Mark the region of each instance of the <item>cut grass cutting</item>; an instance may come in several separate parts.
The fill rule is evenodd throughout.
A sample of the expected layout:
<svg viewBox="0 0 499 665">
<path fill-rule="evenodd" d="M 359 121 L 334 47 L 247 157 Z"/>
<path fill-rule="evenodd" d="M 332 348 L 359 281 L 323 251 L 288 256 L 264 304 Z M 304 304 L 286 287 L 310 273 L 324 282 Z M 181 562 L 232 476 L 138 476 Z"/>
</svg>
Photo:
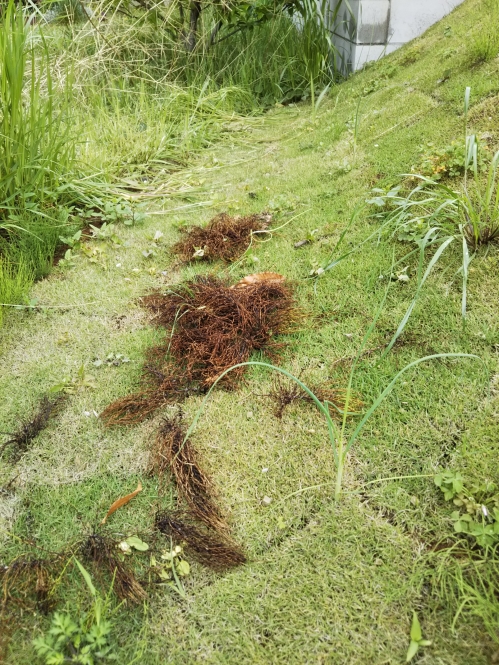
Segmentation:
<svg viewBox="0 0 499 665">
<path fill-rule="evenodd" d="M 495 235 L 499 133 L 499 55 L 491 0 L 467 0 L 420 38 L 342 82 L 335 82 L 317 104 L 273 105 L 294 97 L 290 78 L 300 75 L 302 91 L 311 87 L 302 65 L 289 65 L 282 97 L 271 98 L 273 63 L 261 84 L 266 111 L 259 110 L 250 68 L 263 44 L 276 38 L 276 63 L 299 37 L 280 22 L 254 28 L 255 42 L 244 32 L 245 54 L 206 84 L 199 76 L 237 48 L 229 39 L 211 53 L 171 56 L 169 41 L 157 41 L 155 24 L 110 14 L 102 23 L 45 27 L 54 88 L 64 90 L 66 63 L 71 62 L 75 123 L 80 133 L 69 199 L 60 193 L 33 211 L 16 202 L 20 225 L 35 233 L 48 209 L 52 222 L 37 238 L 1 230 L 0 292 L 11 294 L 1 309 L 0 440 L 0 661 L 17 665 L 46 664 L 56 653 L 74 663 L 84 647 L 95 662 L 160 663 L 395 665 L 404 662 L 453 665 L 485 665 L 499 660 L 499 473 L 498 246 Z M 67 241 L 64 259 L 36 282 L 28 247 L 56 247 L 59 234 Z M 98 211 L 104 231 L 82 244 L 76 235 Z M 311 82 L 317 93 L 325 83 L 319 76 Z"/>
</svg>

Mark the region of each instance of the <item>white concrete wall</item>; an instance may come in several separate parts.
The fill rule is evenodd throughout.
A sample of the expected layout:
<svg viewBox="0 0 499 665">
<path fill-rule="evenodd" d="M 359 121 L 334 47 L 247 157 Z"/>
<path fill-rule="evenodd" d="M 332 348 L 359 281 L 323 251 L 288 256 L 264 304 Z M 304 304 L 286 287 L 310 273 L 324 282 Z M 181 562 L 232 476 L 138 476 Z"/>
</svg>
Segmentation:
<svg viewBox="0 0 499 665">
<path fill-rule="evenodd" d="M 351 15 L 345 5 L 340 12 L 340 21 L 334 28 L 334 41 L 340 53 L 342 69 L 346 71 L 359 69 L 368 61 L 376 60 L 386 54 L 390 53 L 421 34 L 434 23 L 441 19 L 464 0 L 350 0 Z"/>
</svg>

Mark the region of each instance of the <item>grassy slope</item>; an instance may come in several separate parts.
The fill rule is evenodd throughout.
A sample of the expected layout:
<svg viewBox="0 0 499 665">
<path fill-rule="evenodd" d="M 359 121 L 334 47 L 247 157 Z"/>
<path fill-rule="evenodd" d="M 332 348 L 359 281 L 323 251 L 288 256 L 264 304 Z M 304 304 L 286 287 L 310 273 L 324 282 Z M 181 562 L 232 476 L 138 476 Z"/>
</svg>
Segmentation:
<svg viewBox="0 0 499 665">
<path fill-rule="evenodd" d="M 465 564 L 430 553 L 431 544 L 451 533 L 450 506 L 443 503 L 430 477 L 365 484 L 373 479 L 404 475 L 432 474 L 441 466 L 462 470 L 469 479 L 498 479 L 497 393 L 488 394 L 488 379 L 479 363 L 458 361 L 423 365 L 411 373 L 369 423 L 349 460 L 343 501 L 332 503 L 333 466 L 324 427 L 311 407 L 295 407 L 277 423 L 263 394 L 268 392 L 269 378 L 257 371 L 237 394 L 216 393 L 195 435 L 231 515 L 236 536 L 246 546 L 251 562 L 234 573 L 218 578 L 194 565 L 185 603 L 164 591 L 148 600 L 146 621 L 141 610 L 119 611 L 116 631 L 122 662 L 161 663 L 399 663 L 404 660 L 412 611 L 417 610 L 432 647 L 422 651 L 418 663 L 487 664 L 495 650 L 479 618 L 467 614 L 450 629 L 456 608 L 448 586 L 438 584 L 438 569 L 443 564 L 446 579 Z M 240 212 L 276 207 L 307 211 L 255 251 L 258 270 L 274 270 L 297 280 L 298 299 L 310 315 L 301 333 L 292 339 L 282 364 L 309 377 L 330 377 L 345 386 L 347 367 L 334 361 L 354 353 L 381 300 L 393 252 L 402 258 L 408 246 L 372 242 L 314 284 L 302 278 L 327 255 L 357 202 L 364 200 L 371 187 L 393 183 L 417 161 L 418 145 L 430 141 L 439 147 L 463 136 L 462 99 L 465 85 L 472 85 L 472 130 L 492 133 L 499 148 L 499 61 L 473 66 L 467 53 L 471 28 L 479 33 L 478 0 L 470 0 L 420 39 L 337 88 L 313 121 L 307 107 L 278 109 L 244 135 L 229 138 L 203 156 L 208 200 L 215 196 Z M 133 300 L 152 287 L 190 276 L 193 267 L 178 273 L 166 249 L 176 236 L 172 221 L 209 219 L 212 209 L 150 217 L 143 226 L 121 232 L 127 246 L 108 250 L 107 270 L 80 257 L 74 270 L 56 273 L 33 289 L 33 296 L 54 309 L 12 314 L 1 332 L 0 427 L 8 432 L 50 386 L 110 352 L 127 353 L 133 362 L 123 367 L 94 369 L 97 389 L 71 397 L 64 410 L 18 465 L 16 494 L 0 503 L 4 557 L 18 551 L 16 540 L 5 535 L 5 528 L 20 537 L 37 536 L 42 547 L 56 548 L 90 528 L 116 497 L 132 490 L 144 473 L 147 443 L 161 417 L 129 429 L 104 430 L 96 417 L 84 415 L 136 387 L 143 351 L 157 335 Z M 451 247 L 430 278 L 404 336 L 405 342 L 377 366 L 375 354 L 361 362 L 354 387 L 369 405 L 398 369 L 422 354 L 456 351 L 479 353 L 492 375 L 497 374 L 497 294 L 499 253 L 494 247 L 474 260 L 469 289 L 470 318 L 464 330 L 460 316 L 459 251 Z M 376 348 L 394 331 L 414 293 L 414 277 L 406 284 L 394 282 L 371 344 Z M 130 533 L 149 526 L 157 500 L 155 481 L 149 480 L 134 504 L 114 516 L 113 530 Z M 46 618 L 33 616 L 12 643 L 9 663 L 33 663 L 29 642 L 34 628 L 46 629 Z M 167 276 L 150 275 L 141 254 L 158 228 L 166 235 L 154 262 Z M 330 237 L 295 252 L 292 244 L 314 229 Z M 348 239 L 354 245 L 373 231 L 372 221 L 361 218 Z M 356 146 L 351 133 L 359 93 L 362 97 Z M 193 397 L 184 405 L 187 420 L 194 414 L 198 402 Z M 236 268 L 234 277 L 256 270 L 253 264 Z M 323 487 L 289 496 L 301 488 L 323 483 Z M 261 506 L 265 494 L 274 500 L 270 507 Z M 15 474 L 4 464 L 2 479 Z M 450 79 L 437 84 L 449 68 Z M 414 276 L 415 258 L 407 260 Z M 68 592 L 68 605 L 78 601 Z M 214 157 L 221 168 L 212 171 Z"/>
</svg>

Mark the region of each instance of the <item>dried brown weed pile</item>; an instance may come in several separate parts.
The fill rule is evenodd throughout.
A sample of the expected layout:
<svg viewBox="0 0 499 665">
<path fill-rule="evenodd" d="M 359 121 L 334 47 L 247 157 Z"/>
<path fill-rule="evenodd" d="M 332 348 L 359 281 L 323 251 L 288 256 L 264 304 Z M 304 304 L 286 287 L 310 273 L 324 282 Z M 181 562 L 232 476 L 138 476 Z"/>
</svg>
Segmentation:
<svg viewBox="0 0 499 665">
<path fill-rule="evenodd" d="M 180 257 L 183 262 L 188 262 L 192 260 L 207 260 L 211 261 L 219 259 L 228 262 L 234 261 L 248 248 L 251 242 L 252 234 L 266 230 L 271 220 L 271 215 L 264 213 L 241 217 L 232 217 L 225 213 L 221 213 L 212 219 L 205 228 L 195 226 L 182 230 L 182 239 L 172 247 L 172 251 Z"/>
<path fill-rule="evenodd" d="M 98 576 L 107 575 L 109 580 L 114 580 L 113 589 L 121 600 L 127 600 L 138 604 L 147 597 L 147 593 L 137 579 L 130 565 L 119 552 L 116 541 L 105 536 L 97 534 L 91 534 L 80 546 L 80 553 L 87 560 L 93 563 Z"/>
<path fill-rule="evenodd" d="M 273 360 L 285 342 L 276 340 L 277 335 L 290 332 L 296 328 L 300 315 L 296 308 L 291 289 L 283 280 L 269 279 L 232 286 L 218 278 L 207 276 L 194 279 L 165 294 L 153 294 L 142 299 L 143 305 L 154 313 L 157 324 L 169 330 L 164 343 L 151 349 L 144 370 L 148 385 L 142 392 L 117 400 L 106 408 L 101 415 L 107 425 L 138 423 L 163 404 L 179 401 L 192 393 L 206 391 L 224 371 L 236 364 L 246 362 L 255 350 L 263 351 Z M 238 368 L 222 379 L 226 386 L 234 387 L 246 368 Z"/>
<path fill-rule="evenodd" d="M 0 619 L 8 604 L 16 604 L 22 608 L 29 607 L 28 598 L 34 599 L 36 607 L 43 612 L 47 612 L 52 608 L 53 602 L 52 591 L 57 577 L 64 562 L 64 555 L 60 554 L 45 558 L 31 557 L 19 557 L 8 565 L 0 566 L 0 583 L 2 594 L 0 605 L 1 610 Z"/>
</svg>

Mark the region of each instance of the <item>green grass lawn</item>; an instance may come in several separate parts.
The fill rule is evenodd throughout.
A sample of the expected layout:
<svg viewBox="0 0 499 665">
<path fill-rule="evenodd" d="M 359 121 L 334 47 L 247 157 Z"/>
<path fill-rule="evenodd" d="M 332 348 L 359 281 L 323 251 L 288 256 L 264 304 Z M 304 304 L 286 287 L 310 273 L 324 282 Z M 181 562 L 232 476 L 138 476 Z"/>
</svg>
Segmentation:
<svg viewBox="0 0 499 665">
<path fill-rule="evenodd" d="M 38 307 L 8 311 L 0 336 L 0 430 L 12 432 L 51 387 L 75 376 L 83 365 L 93 387 L 80 386 L 15 466 L 3 455 L 0 470 L 0 558 L 5 564 L 22 553 L 56 551 L 92 532 L 115 499 L 133 491 L 140 479 L 144 491 L 109 519 L 107 532 L 120 537 L 140 533 L 146 541 L 157 509 L 175 506 L 175 488 L 160 494 L 157 480 L 147 474 L 147 449 L 168 407 L 140 425 L 106 429 L 96 416 L 112 401 L 137 389 L 145 350 L 162 337 L 136 300 L 144 294 L 210 271 L 237 279 L 250 272 L 279 272 L 294 282 L 297 300 L 306 315 L 298 333 L 289 336 L 279 364 L 307 382 L 329 379 L 346 389 L 351 364 L 384 297 L 394 262 L 398 262 L 381 314 L 354 375 L 353 388 L 368 409 L 398 371 L 419 357 L 447 353 L 477 354 L 483 362 L 459 358 L 431 360 L 408 371 L 369 421 L 347 457 L 342 498 L 334 500 L 335 467 L 325 424 L 312 405 L 295 404 L 277 421 L 267 396 L 274 378 L 260 368 L 252 368 L 238 391 L 215 390 L 192 438 L 212 476 L 236 537 L 249 556 L 246 565 L 220 576 L 193 562 L 184 599 L 167 586 L 152 591 L 142 606 L 126 606 L 111 598 L 112 646 L 121 663 L 392 664 L 405 662 L 413 610 L 420 620 L 424 637 L 433 643 L 420 649 L 413 662 L 452 665 L 486 665 L 499 657 L 498 555 L 455 535 L 450 515 L 455 508 L 434 485 L 433 475 L 446 468 L 463 474 L 466 486 L 499 480 L 498 246 L 481 246 L 469 267 L 467 323 L 461 318 L 461 245 L 455 240 L 434 266 L 399 342 L 386 357 L 380 358 L 416 292 L 417 252 L 402 260 L 416 245 L 387 236 L 375 237 L 317 279 L 308 277 L 328 258 L 357 205 L 370 197 L 372 188 L 389 188 L 420 163 L 420 154 L 464 141 L 464 89 L 472 87 L 468 131 L 477 134 L 491 156 L 499 147 L 499 58 L 478 62 L 474 44 L 489 23 L 479 0 L 469 0 L 419 39 L 334 88 L 314 118 L 307 104 L 274 109 L 223 135 L 218 145 L 205 149 L 185 178 L 202 178 L 204 186 L 187 201 L 165 201 L 165 213 L 147 215 L 144 223 L 117 229 L 121 244 L 104 243 L 95 263 L 78 251 L 72 267 L 57 267 L 31 290 Z M 222 209 L 239 214 L 269 210 L 282 228 L 254 245 L 240 264 L 180 267 L 167 249 L 178 239 L 179 225 L 205 222 Z M 20 611 L 5 648 L 4 663 L 36 663 L 31 640 L 49 629 L 50 617 L 33 608 Z M 87 610 L 91 600 L 78 572 L 70 565 L 56 590 L 58 609 L 77 615 Z M 380 223 L 366 207 L 347 232 L 342 248 L 351 250 L 375 232 Z M 113 352 L 127 355 L 130 364 L 95 367 L 92 362 Z M 190 397 L 182 405 L 186 424 L 191 422 L 202 398 Z M 296 250 L 293 245 L 315 231 L 315 241 Z M 147 259 L 156 231 L 163 234 Z M 134 553 L 137 562 L 146 562 L 148 554 Z M 462 177 L 448 182 L 457 188 Z M 434 252 L 426 249 L 426 264 Z"/>
</svg>

